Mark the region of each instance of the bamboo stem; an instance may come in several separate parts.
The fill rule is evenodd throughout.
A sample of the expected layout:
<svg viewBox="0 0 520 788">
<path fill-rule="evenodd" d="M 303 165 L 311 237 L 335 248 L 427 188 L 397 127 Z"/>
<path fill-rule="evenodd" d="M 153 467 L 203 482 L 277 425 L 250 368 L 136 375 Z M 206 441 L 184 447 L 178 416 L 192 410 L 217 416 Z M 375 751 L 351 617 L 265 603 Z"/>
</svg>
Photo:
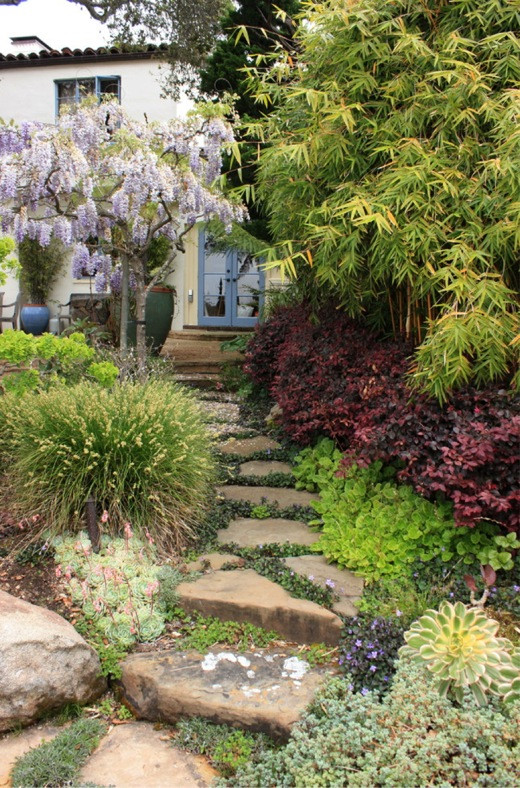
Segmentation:
<svg viewBox="0 0 520 788">
<path fill-rule="evenodd" d="M 396 337 L 396 327 L 394 314 L 391 295 L 390 296 L 390 292 L 388 292 L 388 297 L 390 312 L 392 327 L 394 338 Z"/>
<path fill-rule="evenodd" d="M 411 290 L 411 286 L 409 281 L 407 284 L 407 310 L 405 328 L 405 336 L 407 340 L 410 339 L 411 334 L 412 318 L 412 311 Z"/>
</svg>

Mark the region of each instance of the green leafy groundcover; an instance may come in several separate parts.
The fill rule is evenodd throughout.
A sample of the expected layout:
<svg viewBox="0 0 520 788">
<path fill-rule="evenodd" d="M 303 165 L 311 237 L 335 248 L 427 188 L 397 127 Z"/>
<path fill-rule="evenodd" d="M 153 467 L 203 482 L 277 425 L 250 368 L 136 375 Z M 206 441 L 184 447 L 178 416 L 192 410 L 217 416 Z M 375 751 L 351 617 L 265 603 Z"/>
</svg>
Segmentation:
<svg viewBox="0 0 520 788">
<path fill-rule="evenodd" d="M 247 788 L 296 787 L 303 788 L 352 786 L 412 788 L 455 785 L 517 787 L 520 781 L 520 703 L 516 702 L 507 708 L 495 702 L 481 710 L 468 695 L 460 707 L 440 698 L 429 677 L 423 669 L 402 658 L 390 691 L 380 703 L 373 694 L 353 694 L 347 683 L 335 678 L 317 697 L 312 707 L 294 727 L 288 746 L 275 752 L 265 752 L 255 761 L 243 767 L 235 779 L 225 784 Z"/>
<path fill-rule="evenodd" d="M 298 486 L 319 491 L 320 500 L 311 504 L 321 518 L 313 523 L 322 525 L 322 536 L 317 546 L 328 558 L 361 574 L 369 581 L 384 577 L 399 577 L 417 558 L 426 563 L 439 556 L 446 563 L 460 556 L 464 562 L 473 563 L 477 557 L 490 556 L 498 529 L 489 523 L 476 529 L 455 526 L 451 503 L 433 503 L 416 494 L 411 486 L 394 484 L 395 469 L 376 462 L 368 468 L 359 468 L 353 464 L 349 469 L 341 467 L 341 455 L 330 439 L 323 439 L 316 447 L 304 450 L 294 471 Z"/>
</svg>

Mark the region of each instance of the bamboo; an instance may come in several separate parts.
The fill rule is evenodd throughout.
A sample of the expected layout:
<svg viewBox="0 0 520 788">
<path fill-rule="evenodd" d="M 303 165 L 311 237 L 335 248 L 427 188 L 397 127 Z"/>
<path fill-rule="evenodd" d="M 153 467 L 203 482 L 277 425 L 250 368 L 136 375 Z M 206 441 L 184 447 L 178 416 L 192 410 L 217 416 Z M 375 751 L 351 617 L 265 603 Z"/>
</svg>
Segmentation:
<svg viewBox="0 0 520 788">
<path fill-rule="evenodd" d="M 399 303 L 398 307 L 399 311 L 399 332 L 402 337 L 403 331 L 402 308 L 402 292 L 400 289 L 398 292 L 398 297 Z"/>
<path fill-rule="evenodd" d="M 393 309 L 392 300 L 390 293 L 389 291 L 388 293 L 388 297 L 390 312 L 392 327 L 394 338 L 396 337 L 396 327 Z"/>
<path fill-rule="evenodd" d="M 412 311 L 411 290 L 411 286 L 409 281 L 407 284 L 407 310 L 405 328 L 405 336 L 407 340 L 411 338 L 412 318 Z"/>
<path fill-rule="evenodd" d="M 429 292 L 427 295 L 427 303 L 428 319 L 431 323 L 432 319 L 432 313 L 431 296 Z"/>
</svg>

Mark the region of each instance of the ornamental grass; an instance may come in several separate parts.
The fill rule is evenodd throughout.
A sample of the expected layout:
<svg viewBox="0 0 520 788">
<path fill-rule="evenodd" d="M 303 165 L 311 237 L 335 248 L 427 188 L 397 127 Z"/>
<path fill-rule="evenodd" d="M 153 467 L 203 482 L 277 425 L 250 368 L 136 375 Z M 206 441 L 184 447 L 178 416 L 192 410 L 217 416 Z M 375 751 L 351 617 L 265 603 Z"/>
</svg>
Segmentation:
<svg viewBox="0 0 520 788">
<path fill-rule="evenodd" d="M 113 534 L 122 532 L 125 523 L 130 522 L 136 534 L 145 537 L 147 532 L 162 549 L 178 549 L 193 535 L 206 507 L 209 489 L 214 477 L 214 467 L 210 452 L 210 440 L 202 422 L 198 406 L 188 391 L 165 380 L 143 384 L 121 383 L 109 391 L 85 382 L 72 387 L 58 386 L 41 393 L 29 393 L 17 400 L 10 395 L 0 398 L 0 454 L 7 469 L 7 481 L 13 491 L 16 515 L 28 525 L 31 539 L 40 538 L 45 530 L 60 535 L 83 527 L 86 497 L 93 496 L 99 512 L 106 511 L 104 530 Z"/>
</svg>

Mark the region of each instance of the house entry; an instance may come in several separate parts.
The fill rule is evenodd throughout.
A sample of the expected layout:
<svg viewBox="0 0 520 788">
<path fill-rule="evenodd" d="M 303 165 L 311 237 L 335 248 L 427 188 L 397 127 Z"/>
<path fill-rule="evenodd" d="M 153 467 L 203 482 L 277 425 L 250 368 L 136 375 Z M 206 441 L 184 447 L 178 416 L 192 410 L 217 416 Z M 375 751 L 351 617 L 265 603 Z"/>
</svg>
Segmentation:
<svg viewBox="0 0 520 788">
<path fill-rule="evenodd" d="M 259 262 L 250 254 L 233 250 L 223 251 L 214 247 L 211 237 L 202 231 L 199 236 L 199 278 L 198 321 L 200 325 L 230 327 L 242 327 L 253 326 L 257 322 L 262 292 L 264 287 L 264 274 L 259 268 Z"/>
</svg>

